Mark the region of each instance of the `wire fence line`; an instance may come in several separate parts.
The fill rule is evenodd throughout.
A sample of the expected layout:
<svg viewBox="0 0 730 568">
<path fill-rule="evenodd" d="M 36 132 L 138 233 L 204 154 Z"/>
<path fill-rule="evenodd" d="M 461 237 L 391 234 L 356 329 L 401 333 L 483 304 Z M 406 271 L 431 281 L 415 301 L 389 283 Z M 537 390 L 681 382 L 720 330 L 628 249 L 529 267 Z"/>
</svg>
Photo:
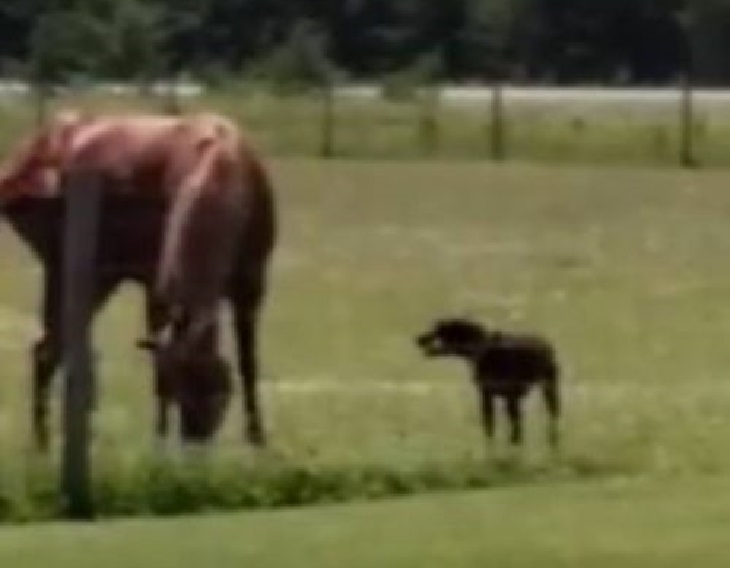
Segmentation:
<svg viewBox="0 0 730 568">
<path fill-rule="evenodd" d="M 422 158 L 543 161 L 565 163 L 610 163 L 651 165 L 730 166 L 730 90 L 694 89 L 687 81 L 682 81 L 674 88 L 647 89 L 518 87 L 510 85 L 466 86 L 433 85 L 392 92 L 382 85 L 326 85 L 304 92 L 280 92 L 272 89 L 250 88 L 208 90 L 195 84 L 177 88 L 167 84 L 143 91 L 120 85 L 94 86 L 56 91 L 24 91 L 16 86 L 3 92 L 0 82 L 0 121 L 5 127 L 0 136 L 0 150 L 10 148 L 22 133 L 34 127 L 59 107 L 79 107 L 93 113 L 122 110 L 185 113 L 199 111 L 219 111 L 237 120 L 267 155 L 290 157 L 417 159 Z"/>
</svg>

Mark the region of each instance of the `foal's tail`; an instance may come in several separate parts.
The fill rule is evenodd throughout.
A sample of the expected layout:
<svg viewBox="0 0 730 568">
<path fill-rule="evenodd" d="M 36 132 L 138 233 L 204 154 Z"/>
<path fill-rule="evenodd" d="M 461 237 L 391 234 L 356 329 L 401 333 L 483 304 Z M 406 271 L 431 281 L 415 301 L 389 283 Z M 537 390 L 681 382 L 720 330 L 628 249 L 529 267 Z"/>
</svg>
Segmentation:
<svg viewBox="0 0 730 568">
<path fill-rule="evenodd" d="M 550 364 L 546 370 L 545 376 L 542 385 L 543 398 L 549 416 L 548 435 L 548 439 L 551 446 L 556 449 L 559 444 L 559 432 L 558 423 L 561 412 L 561 404 L 559 388 L 559 383 L 560 369 L 558 363 L 552 358 Z"/>
</svg>

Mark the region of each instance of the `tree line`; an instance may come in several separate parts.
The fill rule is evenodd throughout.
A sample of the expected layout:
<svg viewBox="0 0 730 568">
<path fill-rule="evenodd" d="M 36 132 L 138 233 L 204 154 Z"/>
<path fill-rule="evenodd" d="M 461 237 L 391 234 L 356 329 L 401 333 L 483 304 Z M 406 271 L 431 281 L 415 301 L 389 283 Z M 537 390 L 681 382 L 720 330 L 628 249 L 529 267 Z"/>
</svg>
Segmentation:
<svg viewBox="0 0 730 568">
<path fill-rule="evenodd" d="M 420 78 L 459 81 L 507 80 L 519 83 L 562 84 L 590 83 L 616 85 L 666 84 L 689 72 L 697 83 L 712 85 L 730 81 L 730 0 L 2 0 L 0 7 L 0 72 L 5 76 L 26 76 L 50 82 L 72 78 L 141 79 L 187 73 L 210 80 L 250 75 L 307 81 L 326 78 L 370 79 L 408 72 Z"/>
</svg>

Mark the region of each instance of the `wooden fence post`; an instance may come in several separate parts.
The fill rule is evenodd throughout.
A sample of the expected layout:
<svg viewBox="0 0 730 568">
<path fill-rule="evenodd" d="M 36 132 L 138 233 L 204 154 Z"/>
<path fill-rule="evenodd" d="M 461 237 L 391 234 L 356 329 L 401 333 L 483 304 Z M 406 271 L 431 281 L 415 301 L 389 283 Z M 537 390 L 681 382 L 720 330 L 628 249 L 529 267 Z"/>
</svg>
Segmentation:
<svg viewBox="0 0 730 568">
<path fill-rule="evenodd" d="M 419 92 L 418 101 L 419 105 L 418 136 L 422 155 L 428 156 L 436 154 L 439 149 L 440 142 L 439 121 L 438 117 L 440 106 L 440 92 L 438 87 L 427 85 Z"/>
<path fill-rule="evenodd" d="M 332 158 L 335 153 L 335 110 L 336 94 L 334 84 L 331 80 L 325 80 L 322 86 L 322 132 L 320 154 L 323 158 Z"/>
<path fill-rule="evenodd" d="M 696 158 L 694 154 L 694 113 L 692 95 L 692 87 L 689 73 L 684 73 L 681 80 L 680 107 L 680 143 L 679 156 L 680 164 L 684 167 L 694 167 L 697 165 Z"/>
<path fill-rule="evenodd" d="M 63 363 L 65 378 L 63 413 L 63 447 L 61 480 L 64 514 L 71 519 L 88 519 L 93 516 L 94 510 L 91 488 L 90 461 L 90 417 L 95 401 L 95 380 L 91 349 L 91 316 L 92 298 L 95 293 L 96 279 L 95 261 L 97 245 L 100 197 L 98 182 L 93 176 L 79 175 L 70 178 L 66 187 L 66 202 L 63 251 L 64 264 L 63 285 Z"/>
<path fill-rule="evenodd" d="M 488 132 L 491 158 L 496 161 L 502 161 L 505 157 L 505 126 L 503 96 L 502 84 L 498 81 L 494 81 L 492 88 L 492 92 L 490 100 L 490 118 Z"/>
<path fill-rule="evenodd" d="M 33 86 L 32 97 L 34 104 L 34 118 L 36 127 L 42 126 L 45 122 L 47 115 L 47 108 L 49 89 L 45 83 L 41 82 L 36 82 Z"/>
<path fill-rule="evenodd" d="M 166 83 L 159 83 L 159 88 L 163 90 L 162 95 L 162 107 L 163 113 L 174 116 L 178 116 L 182 114 L 182 107 L 178 91 L 178 82 L 176 77 L 171 79 Z"/>
</svg>

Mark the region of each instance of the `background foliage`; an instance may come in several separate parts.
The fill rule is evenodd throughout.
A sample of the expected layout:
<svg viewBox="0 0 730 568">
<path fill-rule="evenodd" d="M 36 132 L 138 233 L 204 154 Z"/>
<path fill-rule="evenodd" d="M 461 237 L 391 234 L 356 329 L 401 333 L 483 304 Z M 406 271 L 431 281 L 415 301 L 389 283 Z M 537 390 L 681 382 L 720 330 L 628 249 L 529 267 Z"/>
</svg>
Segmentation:
<svg viewBox="0 0 730 568">
<path fill-rule="evenodd" d="M 253 70 L 260 74 L 263 62 L 271 62 L 276 75 L 293 60 L 306 68 L 296 76 L 320 78 L 310 70 L 312 51 L 354 79 L 380 76 L 416 64 L 426 54 L 437 56 L 439 79 L 472 80 L 500 77 L 516 81 L 550 83 L 654 84 L 674 81 L 691 60 L 698 82 L 717 85 L 729 79 L 730 0 L 187 0 L 4 0 L 0 6 L 0 55 L 6 75 L 28 67 L 49 80 L 81 73 L 100 78 L 135 79 L 158 73 L 186 71 L 201 76 L 239 75 Z"/>
</svg>

